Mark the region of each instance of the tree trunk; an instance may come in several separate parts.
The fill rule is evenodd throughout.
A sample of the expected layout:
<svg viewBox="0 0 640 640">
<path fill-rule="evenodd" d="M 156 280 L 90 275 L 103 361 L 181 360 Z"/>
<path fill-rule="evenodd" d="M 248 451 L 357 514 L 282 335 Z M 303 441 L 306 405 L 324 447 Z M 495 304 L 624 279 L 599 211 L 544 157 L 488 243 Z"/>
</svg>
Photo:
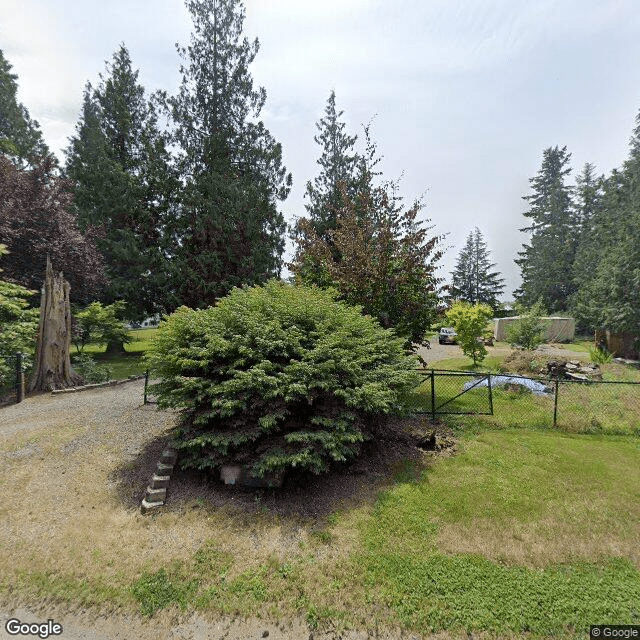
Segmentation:
<svg viewBox="0 0 640 640">
<path fill-rule="evenodd" d="M 107 347 L 105 353 L 113 355 L 121 355 L 127 353 L 125 349 L 123 341 L 111 341 L 113 342 L 108 342 Z"/>
<path fill-rule="evenodd" d="M 47 256 L 46 277 L 41 299 L 37 347 L 34 368 L 28 387 L 28 392 L 67 388 L 83 383 L 83 379 L 73 371 L 70 361 L 71 334 L 70 286 L 61 273 L 55 277 L 49 257 Z"/>
</svg>

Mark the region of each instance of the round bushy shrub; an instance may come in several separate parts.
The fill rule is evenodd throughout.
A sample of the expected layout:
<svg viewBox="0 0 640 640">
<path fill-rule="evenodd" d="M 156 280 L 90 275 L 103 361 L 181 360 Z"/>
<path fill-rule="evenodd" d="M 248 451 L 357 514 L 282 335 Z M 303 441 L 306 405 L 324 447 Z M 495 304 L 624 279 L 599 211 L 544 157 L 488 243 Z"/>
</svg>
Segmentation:
<svg viewBox="0 0 640 640">
<path fill-rule="evenodd" d="M 160 408 L 184 408 L 177 435 L 182 467 L 213 470 L 223 464 L 241 464 L 255 476 L 294 467 L 319 473 L 327 470 L 331 461 L 344 461 L 357 455 L 379 414 L 403 412 L 402 394 L 420 383 L 415 356 L 405 355 L 403 340 L 355 307 L 336 301 L 337 291 L 291 285 L 273 279 L 262 287 L 235 289 L 213 307 L 198 311 L 181 307 L 160 326 L 147 360 L 158 381 L 154 386 Z"/>
</svg>

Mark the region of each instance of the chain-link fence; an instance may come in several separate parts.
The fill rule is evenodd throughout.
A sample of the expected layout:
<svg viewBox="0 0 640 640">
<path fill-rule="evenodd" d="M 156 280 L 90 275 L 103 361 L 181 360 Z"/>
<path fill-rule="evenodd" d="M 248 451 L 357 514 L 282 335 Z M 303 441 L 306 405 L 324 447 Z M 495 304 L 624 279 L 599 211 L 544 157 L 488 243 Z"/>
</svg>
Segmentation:
<svg viewBox="0 0 640 640">
<path fill-rule="evenodd" d="M 15 353 L 3 360 L 3 366 L 0 372 L 0 406 L 8 404 L 12 404 L 23 401 L 24 396 L 25 378 L 23 353 Z"/>
<path fill-rule="evenodd" d="M 640 435 L 640 381 L 621 381 L 615 382 L 592 380 L 579 381 L 564 379 L 519 376 L 506 374 L 481 374 L 457 371 L 427 370 L 421 372 L 424 376 L 424 382 L 405 398 L 407 406 L 418 413 L 428 413 L 434 417 L 446 414 L 495 416 L 495 421 L 504 426 L 559 427 L 578 432 L 634 433 Z"/>
</svg>

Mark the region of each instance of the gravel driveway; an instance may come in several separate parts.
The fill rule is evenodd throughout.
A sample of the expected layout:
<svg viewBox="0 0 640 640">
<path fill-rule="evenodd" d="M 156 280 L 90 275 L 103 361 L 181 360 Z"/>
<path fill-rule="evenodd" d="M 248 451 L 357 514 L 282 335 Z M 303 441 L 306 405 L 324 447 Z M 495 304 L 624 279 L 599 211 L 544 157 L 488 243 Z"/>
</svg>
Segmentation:
<svg viewBox="0 0 640 640">
<path fill-rule="evenodd" d="M 257 619 L 214 618 L 196 613 L 184 615 L 171 610 L 158 612 L 150 621 L 126 610 L 102 610 L 52 603 L 50 597 L 39 596 L 37 582 L 23 582 L 17 576 L 73 576 L 127 585 L 149 567 L 169 566 L 171 562 L 189 558 L 208 540 L 215 539 L 222 549 L 234 550 L 238 557 L 265 554 L 298 552 L 300 540 L 307 540 L 310 534 L 297 524 L 287 525 L 286 515 L 265 526 L 258 542 L 254 531 L 235 530 L 231 538 L 225 520 L 219 529 L 209 512 L 179 498 L 181 492 L 197 491 L 221 502 L 234 500 L 230 487 L 211 488 L 185 478 L 184 488 L 174 488 L 168 509 L 156 517 L 141 516 L 139 509 L 141 494 L 177 415 L 171 411 L 157 411 L 155 405 L 143 405 L 143 381 L 132 381 L 112 387 L 66 394 L 43 394 L 0 409 L 0 489 L 4 498 L 0 504 L 0 588 L 0 632 L 0 638 L 11 638 L 4 625 L 12 617 L 28 623 L 42 623 L 50 619 L 63 625 L 64 640 L 133 640 L 149 637 L 165 640 L 209 639 L 248 640 L 267 637 L 271 640 L 362 640 L 371 637 L 389 640 L 417 638 L 414 634 L 388 631 L 372 636 L 362 630 L 342 633 L 311 631 L 304 619 L 269 621 Z M 384 446 L 357 474 L 346 471 L 329 482 L 303 487 L 281 499 L 283 512 L 297 500 L 334 509 L 328 501 L 332 493 L 343 499 L 350 491 L 374 494 L 374 483 L 384 476 L 384 468 L 396 458 L 407 459 L 408 443 L 401 443 L 393 451 Z M 258 510 L 253 492 L 235 499 Z M 24 585 L 16 596 L 9 585 L 17 581 Z M 271 506 L 266 497 L 259 507 Z"/>
</svg>

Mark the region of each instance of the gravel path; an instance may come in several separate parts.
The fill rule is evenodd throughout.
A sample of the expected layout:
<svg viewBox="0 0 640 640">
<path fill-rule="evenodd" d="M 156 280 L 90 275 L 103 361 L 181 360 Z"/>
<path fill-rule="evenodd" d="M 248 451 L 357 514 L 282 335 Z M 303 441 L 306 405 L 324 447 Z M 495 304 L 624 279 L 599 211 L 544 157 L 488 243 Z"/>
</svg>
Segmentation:
<svg viewBox="0 0 640 640">
<path fill-rule="evenodd" d="M 435 337 L 431 342 L 430 350 L 424 347 L 420 347 L 417 353 L 422 356 L 427 363 L 427 368 L 431 368 L 432 364 L 442 360 L 453 358 L 462 358 L 464 355 L 460 346 L 456 344 L 450 345 L 448 344 L 440 345 Z M 537 349 L 541 354 L 560 358 L 568 360 L 571 359 L 581 360 L 584 362 L 589 362 L 589 354 L 584 352 L 571 351 L 552 344 L 544 344 Z M 512 352 L 511 346 L 487 346 L 488 356 L 505 356 Z"/>
<path fill-rule="evenodd" d="M 247 511 L 267 508 L 283 519 L 266 530 L 260 540 L 266 552 L 298 550 L 300 536 L 308 535 L 299 524 L 286 525 L 291 512 L 303 513 L 300 505 L 310 505 L 306 517 L 323 517 L 350 494 L 359 502 L 363 493 L 374 500 L 376 484 L 388 475 L 387 467 L 396 459 L 406 459 L 416 447 L 408 441 L 379 446 L 353 468 L 334 474 L 332 478 L 283 489 L 279 496 L 266 496 L 259 505 L 252 491 L 239 494 L 219 483 L 203 484 L 201 479 L 184 476 L 171 491 L 166 512 L 155 519 L 139 514 L 141 496 L 176 418 L 175 411 L 157 411 L 155 405 L 143 405 L 143 380 L 99 389 L 66 394 L 43 394 L 0 409 L 0 489 L 4 498 L 0 503 L 0 586 L 13 584 L 16 571 L 36 575 L 70 575 L 120 579 L 123 571 L 134 578 L 149 566 L 168 566 L 171 561 L 188 558 L 218 531 L 205 510 L 193 509 L 194 495 L 216 507 L 227 502 Z M 126 611 L 110 612 L 51 604 L 48 600 L 0 589 L 0 638 L 11 638 L 4 625 L 12 617 L 28 623 L 43 623 L 50 619 L 63 625 L 64 640 L 134 640 L 151 637 L 161 640 L 249 640 L 267 637 L 273 640 L 361 640 L 372 637 L 388 640 L 418 638 L 398 631 L 385 631 L 373 636 L 363 631 L 339 633 L 312 631 L 303 619 L 272 621 L 256 619 L 213 618 L 194 613 L 182 616 L 171 610 L 161 611 L 150 620 Z M 254 534 L 235 532 L 232 539 L 225 528 L 217 539 L 223 550 L 225 544 L 239 556 L 256 553 Z"/>
</svg>

